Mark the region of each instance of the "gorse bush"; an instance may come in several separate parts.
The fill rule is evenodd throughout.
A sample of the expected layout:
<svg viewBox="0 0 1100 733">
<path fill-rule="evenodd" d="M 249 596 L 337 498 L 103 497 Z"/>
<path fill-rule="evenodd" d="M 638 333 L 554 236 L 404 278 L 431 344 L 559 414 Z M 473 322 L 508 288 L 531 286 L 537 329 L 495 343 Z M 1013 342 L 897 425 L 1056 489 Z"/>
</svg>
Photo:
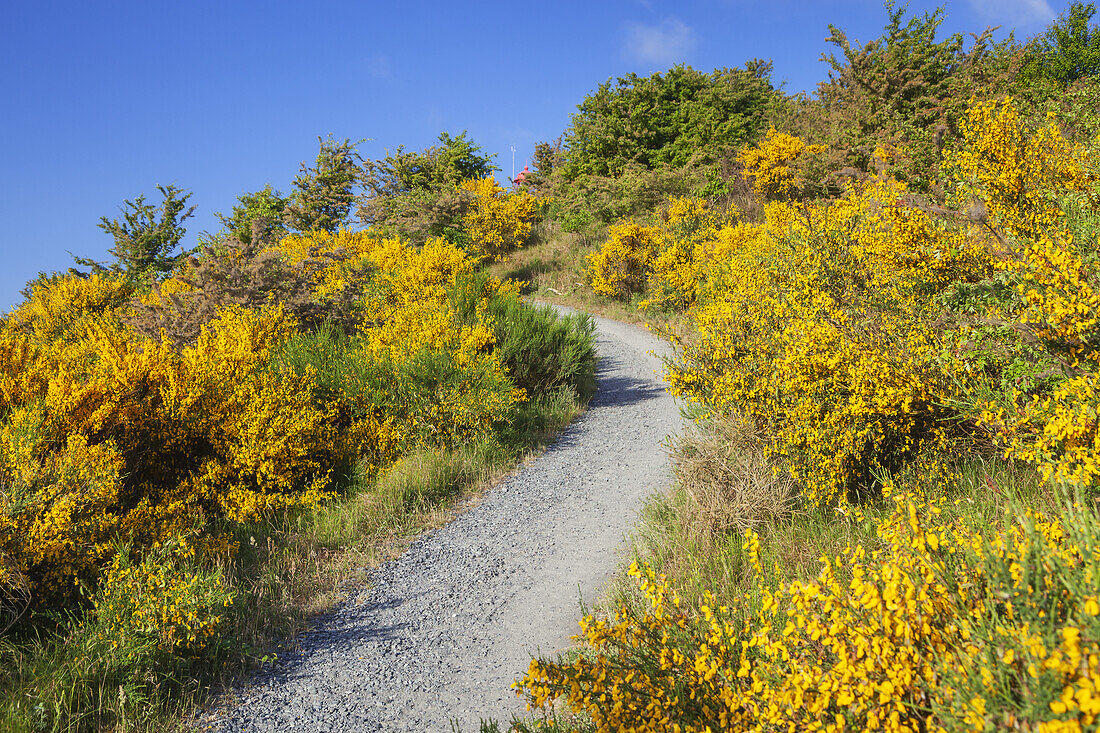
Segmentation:
<svg viewBox="0 0 1100 733">
<path fill-rule="evenodd" d="M 36 347 L 9 333 L 8 338 L 37 356 L 22 366 L 49 376 L 5 401 L 6 419 L 0 429 L 0 459 L 7 491 L 0 531 L 4 550 L 38 588 L 40 602 L 71 589 L 74 575 L 90 582 L 99 564 L 112 553 L 111 544 L 117 536 L 143 546 L 181 534 L 199 518 L 240 521 L 280 508 L 314 503 L 327 481 L 326 454 L 333 435 L 325 414 L 310 407 L 308 379 L 271 372 L 266 365 L 273 348 L 287 338 L 292 324 L 281 309 L 269 307 L 256 312 L 230 308 L 204 328 L 196 343 L 179 351 L 128 332 L 119 320 L 105 319 L 72 343 Z"/>
<path fill-rule="evenodd" d="M 712 260 L 718 253 L 719 240 L 727 235 L 726 228 L 737 216 L 737 211 L 732 209 L 723 214 L 702 199 L 691 197 L 671 197 L 664 201 L 659 213 L 657 225 L 643 225 L 632 222 L 623 222 L 608 229 L 609 238 L 598 251 L 588 257 L 587 277 L 592 288 L 596 293 L 624 300 L 634 295 L 645 294 L 638 304 L 642 308 L 685 308 L 694 303 Z"/>
<path fill-rule="evenodd" d="M 127 287 L 105 276 L 63 279 L 36 289 L 33 298 L 4 320 L 0 348 L 4 368 L 0 391 L 0 470 L 5 488 L 0 523 L 0 551 L 14 572 L 30 580 L 39 606 L 72 593 L 74 577 L 93 586 L 119 540 L 132 544 L 134 554 L 199 528 L 202 547 L 211 552 L 233 549 L 219 523 L 239 523 L 318 503 L 332 487 L 332 471 L 358 463 L 369 472 L 419 448 L 443 448 L 487 435 L 525 398 L 526 390 L 589 389 L 594 363 L 590 324 L 531 311 L 516 300 L 514 287 L 475 274 L 473 260 L 452 244 L 435 239 L 418 248 L 397 240 L 341 231 L 289 237 L 261 252 L 253 244 L 210 253 L 131 306 Z M 294 317 L 283 302 L 311 318 L 312 327 Z M 280 273 L 295 273 L 289 282 L 268 284 Z"/>
<path fill-rule="evenodd" d="M 806 175 L 802 169 L 806 166 L 808 158 L 825 150 L 825 145 L 808 145 L 798 137 L 777 131 L 772 127 L 758 145 L 744 149 L 739 158 L 744 167 L 746 176 L 752 178 L 754 191 L 763 198 L 784 200 L 803 196 L 806 183 Z"/>
<path fill-rule="evenodd" d="M 643 565 L 631 568 L 644 600 L 585 618 L 576 661 L 536 659 L 519 687 L 535 710 L 548 711 L 559 697 L 600 730 L 890 730 L 1093 730 L 1100 721 L 1100 603 L 1097 598 L 1097 422 L 1096 176 L 1093 147 L 1067 139 L 1054 118 L 1029 120 L 1012 98 L 974 102 L 959 120 L 959 144 L 943 154 L 940 201 L 921 194 L 894 173 L 905 149 L 879 148 L 877 176 L 851 179 L 841 196 L 807 201 L 791 163 L 806 146 L 773 133 L 743 156 L 746 174 L 755 178 L 760 216 L 708 220 L 705 205 L 672 204 L 657 227 L 622 221 L 589 269 L 594 291 L 684 310 L 689 326 L 666 367 L 671 392 L 689 399 L 710 424 L 676 448 L 678 479 L 696 523 L 705 525 L 718 568 L 737 542 L 748 572 L 721 596 L 681 601 L 668 582 Z M 1003 517 L 982 512 L 1001 488 L 990 476 L 966 487 L 958 457 L 998 455 L 1055 498 L 1051 512 L 1014 504 Z M 850 526 L 838 548 L 774 546 L 775 568 L 761 562 L 760 535 L 807 534 L 823 544 L 833 524 Z M 762 500 L 788 477 L 798 498 L 773 513 Z M 808 553 L 819 562 L 780 568 L 780 562 Z M 631 285 L 616 291 L 603 284 L 628 272 Z M 672 568 L 690 575 L 692 558 L 673 557 Z M 645 230 L 645 239 L 614 234 Z M 767 154 L 770 144 L 793 152 Z M 744 432 L 759 438 L 747 449 Z"/>
<path fill-rule="evenodd" d="M 1098 277 L 1096 267 L 1096 229 L 1087 223 L 1073 227 L 1067 214 L 1075 194 L 1082 196 L 1085 208 L 1095 212 L 1098 180 L 1090 152 L 1063 139 L 1053 119 L 1037 130 L 1031 130 L 1017 117 L 1010 101 L 973 107 L 966 127 L 974 145 L 951 159 L 965 177 L 959 195 L 973 197 L 969 212 L 975 229 L 991 236 L 986 245 L 999 253 L 995 266 L 1006 276 L 1015 293 L 988 308 L 988 318 L 1012 328 L 1038 357 L 1029 374 L 1043 374 L 1043 384 L 1022 390 L 1020 383 L 970 402 L 983 410 L 978 421 L 996 430 L 1008 454 L 1037 465 L 1044 479 L 1079 495 L 1100 485 L 1096 459 L 1100 438 L 1097 432 L 1095 386 L 1100 360 Z"/>
<path fill-rule="evenodd" d="M 768 454 L 784 461 L 800 485 L 803 502 L 823 505 L 878 496 L 881 476 L 916 461 L 932 466 L 950 444 L 978 445 L 993 431 L 1011 454 L 1042 466 L 1045 476 L 1080 487 L 1092 486 L 1095 422 L 1088 418 L 1096 349 L 1093 257 L 1095 234 L 1068 230 L 1062 202 L 1075 195 L 1090 211 L 1097 181 L 1087 152 L 1065 140 L 1052 120 L 1034 127 L 1016 112 L 1012 100 L 975 103 L 962 126 L 964 146 L 945 156 L 953 196 L 942 206 L 921 197 L 889 173 L 894 152 L 879 150 L 884 172 L 872 179 L 852 182 L 841 198 L 799 202 L 790 197 L 800 178 L 789 166 L 807 146 L 795 138 L 774 132 L 742 155 L 761 199 L 761 219 L 738 221 L 736 211 L 720 215 L 699 199 L 670 199 L 657 226 L 625 221 L 610 228 L 608 241 L 590 259 L 588 274 L 594 292 L 620 299 L 635 298 L 642 308 L 686 309 L 694 331 L 667 370 L 671 391 L 720 412 L 737 412 L 768 434 Z M 1024 378 L 1040 393 L 1019 390 Z"/>
<path fill-rule="evenodd" d="M 41 347 L 45 347 L 56 341 L 71 341 L 80 338 L 96 321 L 101 320 L 129 301 L 133 294 L 132 287 L 123 280 L 95 272 L 86 278 L 74 276 L 60 277 L 36 285 L 20 307 L 5 317 L 4 331 L 12 337 L 18 333 L 20 342 Z M 12 378 L 23 370 L 11 368 L 3 370 L 3 379 Z"/>
<path fill-rule="evenodd" d="M 660 231 L 655 227 L 646 227 L 630 222 L 625 222 L 609 228 L 609 239 L 600 250 L 589 257 L 588 275 L 590 284 L 596 293 L 624 300 L 644 290 L 651 261 L 655 255 L 659 244 Z"/>
<path fill-rule="evenodd" d="M 661 247 L 650 263 L 645 295 L 638 305 L 643 308 L 669 308 L 684 309 L 695 303 L 712 260 L 719 254 L 717 248 L 728 225 L 733 224 L 739 213 L 732 207 L 724 214 L 700 198 L 675 197 L 668 200 L 660 215 L 663 232 Z"/>
<path fill-rule="evenodd" d="M 597 731 L 822 730 L 952 731 L 1018 727 L 1040 730 L 1090 730 L 1100 718 L 1100 612 L 1095 583 L 1100 567 L 1099 527 L 1093 514 L 1072 509 L 1052 518 L 1029 512 L 993 528 L 953 514 L 952 508 L 899 496 L 894 510 L 875 523 L 880 548 L 851 547 L 837 557 L 822 557 L 814 580 L 772 583 L 759 559 L 760 539 L 751 529 L 745 533 L 745 548 L 757 587 L 745 596 L 697 604 L 685 603 L 647 565 L 630 567 L 648 602 L 641 608 L 622 606 L 611 618 L 585 617 L 579 639 L 589 651 L 572 662 L 535 659 L 518 687 L 536 709 L 562 696 L 573 709 L 589 714 Z"/>
<path fill-rule="evenodd" d="M 488 178 L 465 192 L 482 205 L 470 223 L 485 251 L 476 254 L 440 237 L 419 245 L 369 232 L 336 231 L 214 242 L 145 293 L 105 273 L 41 278 L 22 304 L 0 322 L 0 624 L 31 635 L 53 611 L 76 611 L 59 625 L 66 640 L 0 648 L 6 660 L 28 659 L 2 678 L 15 696 L 0 713 L 1 724 L 77 729 L 94 718 L 96 726 L 125 725 L 128 716 L 170 696 L 196 671 L 254 651 L 231 650 L 226 638 L 250 638 L 248 614 L 273 620 L 281 611 L 265 609 L 262 595 L 285 592 L 283 580 L 240 578 L 240 568 L 260 560 L 293 565 L 276 545 L 240 547 L 243 540 L 298 518 L 307 529 L 322 503 L 353 487 L 373 485 L 402 499 L 391 506 L 386 496 L 346 499 L 374 522 L 422 526 L 446 498 L 516 456 L 574 413 L 578 396 L 592 393 L 595 365 L 592 322 L 521 304 L 517 287 L 476 270 L 480 258 L 523 244 L 537 210 L 532 198 L 505 194 Z M 389 471 L 406 456 L 430 456 L 448 471 L 423 475 L 424 488 L 393 486 L 416 469 Z"/>
<path fill-rule="evenodd" d="M 497 259 L 526 244 L 534 224 L 538 219 L 540 204 L 536 198 L 527 192 L 508 193 L 496 183 L 492 177 L 473 179 L 463 182 L 459 188 L 474 195 L 462 219 L 464 231 L 470 242 L 472 254 Z"/>
<path fill-rule="evenodd" d="M 885 269 L 898 235 L 875 235 L 876 224 L 869 225 L 863 248 L 849 239 L 863 222 L 849 217 L 857 211 L 841 207 L 798 211 L 783 203 L 768 204 L 765 223 L 734 227 L 718 243 L 715 272 L 693 314 L 697 339 L 683 347 L 681 359 L 668 367 L 671 391 L 723 410 L 735 410 L 769 430 L 770 451 L 787 459 L 808 503 L 825 502 L 874 494 L 874 473 L 945 443 L 951 431 L 942 405 L 954 388 L 950 373 L 940 365 L 940 351 L 928 327 L 931 319 L 922 306 L 928 274 L 908 267 Z M 873 199 L 894 193 L 871 189 L 867 193 Z"/>
</svg>

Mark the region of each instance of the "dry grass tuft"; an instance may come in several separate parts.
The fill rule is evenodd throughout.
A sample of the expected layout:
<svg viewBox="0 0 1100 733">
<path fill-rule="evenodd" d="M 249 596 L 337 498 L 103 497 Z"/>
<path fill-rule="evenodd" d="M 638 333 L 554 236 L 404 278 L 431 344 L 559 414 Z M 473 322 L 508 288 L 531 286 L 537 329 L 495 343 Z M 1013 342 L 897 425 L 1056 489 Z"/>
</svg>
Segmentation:
<svg viewBox="0 0 1100 733">
<path fill-rule="evenodd" d="M 737 416 L 714 417 L 703 425 L 687 431 L 673 446 L 671 451 L 679 484 L 694 501 L 698 510 L 687 514 L 710 532 L 742 531 L 788 517 L 794 513 L 798 496 L 796 484 L 787 471 L 766 457 L 759 432 L 751 425 Z"/>
</svg>

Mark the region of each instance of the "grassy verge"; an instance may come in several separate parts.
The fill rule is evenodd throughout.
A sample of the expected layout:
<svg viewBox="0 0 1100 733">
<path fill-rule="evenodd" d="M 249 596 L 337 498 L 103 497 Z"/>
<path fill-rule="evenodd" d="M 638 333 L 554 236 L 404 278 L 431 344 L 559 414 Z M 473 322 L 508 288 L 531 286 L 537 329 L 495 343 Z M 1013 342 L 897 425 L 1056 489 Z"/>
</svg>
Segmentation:
<svg viewBox="0 0 1100 733">
<path fill-rule="evenodd" d="M 540 223 L 537 234 L 529 246 L 511 253 L 506 258 L 491 265 L 489 270 L 498 277 L 526 282 L 523 294 L 543 301 L 572 307 L 594 315 L 637 324 L 643 324 L 646 318 L 634 307 L 598 296 L 592 292 L 585 273 L 587 256 L 598 250 L 603 240 L 602 231 L 590 234 L 563 231 L 556 221 Z"/>
<path fill-rule="evenodd" d="M 822 557 L 836 557 L 857 544 L 870 552 L 880 545 L 874 530 L 876 523 L 886 520 L 896 508 L 890 500 L 870 503 L 857 510 L 848 508 L 838 510 L 812 509 L 775 512 L 771 496 L 757 494 L 759 514 L 741 527 L 715 525 L 714 514 L 742 512 L 748 496 L 722 500 L 704 499 L 681 479 L 666 493 L 656 495 L 648 501 L 635 534 L 630 561 L 649 564 L 687 604 L 698 605 L 707 602 L 727 604 L 750 593 L 762 583 L 745 545 L 745 529 L 751 528 L 761 539 L 758 554 L 765 585 L 772 587 L 816 578 Z M 1026 507 L 1056 514 L 1059 510 L 1058 498 L 1042 485 L 1033 471 L 995 457 L 971 457 L 957 465 L 958 479 L 944 511 L 970 525 L 999 526 Z M 609 593 L 607 609 L 621 604 L 640 605 L 645 599 L 636 582 L 626 576 L 624 568 Z M 713 436 L 696 433 L 680 442 L 679 449 L 697 441 L 706 449 Z M 772 468 L 761 466 L 756 480 L 766 482 Z"/>
</svg>

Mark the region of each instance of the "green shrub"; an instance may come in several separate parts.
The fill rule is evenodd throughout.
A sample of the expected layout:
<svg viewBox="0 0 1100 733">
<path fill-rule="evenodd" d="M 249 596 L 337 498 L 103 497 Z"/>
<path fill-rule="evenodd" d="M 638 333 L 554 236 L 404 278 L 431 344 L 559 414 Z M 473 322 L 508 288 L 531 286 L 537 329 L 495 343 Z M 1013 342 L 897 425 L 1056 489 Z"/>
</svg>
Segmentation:
<svg viewBox="0 0 1100 733">
<path fill-rule="evenodd" d="M 272 368 L 296 374 L 313 373 L 315 404 L 333 413 L 338 432 L 358 432 L 364 424 L 384 425 L 383 435 L 395 436 L 396 442 L 389 451 L 368 441 L 345 455 L 357 455 L 375 467 L 396 458 L 398 454 L 421 447 L 445 447 L 463 439 L 484 434 L 501 415 L 501 406 L 509 403 L 513 385 L 488 359 L 461 365 L 452 354 L 423 349 L 398 361 L 373 355 L 366 348 L 362 337 L 346 335 L 333 325 L 325 325 L 316 331 L 296 334 L 274 358 Z"/>
<path fill-rule="evenodd" d="M 530 305 L 515 299 L 503 298 L 490 304 L 490 312 L 494 319 L 497 340 L 496 349 L 507 372 L 515 384 L 532 392 L 548 392 L 564 387 L 574 390 L 577 395 L 586 400 L 595 390 L 595 367 L 597 359 L 595 348 L 595 325 L 591 317 L 583 314 L 561 315 L 548 306 Z"/>
</svg>

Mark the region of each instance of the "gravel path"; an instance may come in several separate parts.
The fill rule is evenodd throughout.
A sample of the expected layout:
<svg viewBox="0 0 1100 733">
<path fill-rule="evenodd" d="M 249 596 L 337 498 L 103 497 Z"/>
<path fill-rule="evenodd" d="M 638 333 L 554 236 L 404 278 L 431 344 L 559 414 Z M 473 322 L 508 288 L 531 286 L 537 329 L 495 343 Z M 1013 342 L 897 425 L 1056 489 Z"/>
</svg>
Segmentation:
<svg viewBox="0 0 1100 733">
<path fill-rule="evenodd" d="M 533 654 L 559 652 L 578 630 L 579 598 L 593 603 L 618 563 L 620 550 L 644 499 L 669 482 L 670 471 L 662 440 L 681 429 L 680 413 L 658 379 L 659 361 L 646 351 L 665 353 L 666 346 L 643 329 L 597 318 L 599 359 L 596 394 L 587 412 L 568 427 L 551 447 L 496 487 L 477 505 L 442 528 L 415 541 L 404 555 L 380 567 L 372 576 L 372 585 L 322 618 L 300 640 L 300 651 L 234 694 L 236 708 L 214 712 L 204 727 L 224 731 L 450 731 L 454 719 L 465 733 L 477 732 L 479 718 L 490 716 L 505 722 L 524 709 L 509 685 L 524 673 Z"/>
</svg>

